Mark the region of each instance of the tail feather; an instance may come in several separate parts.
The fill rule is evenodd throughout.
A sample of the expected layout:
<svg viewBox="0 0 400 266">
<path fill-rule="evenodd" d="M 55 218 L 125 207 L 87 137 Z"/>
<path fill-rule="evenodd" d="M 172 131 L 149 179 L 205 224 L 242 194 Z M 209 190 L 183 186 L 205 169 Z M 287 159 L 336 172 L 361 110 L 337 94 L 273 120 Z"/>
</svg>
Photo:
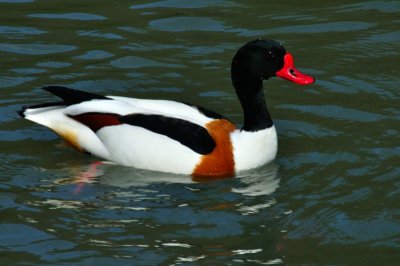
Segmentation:
<svg viewBox="0 0 400 266">
<path fill-rule="evenodd" d="M 87 92 L 68 88 L 61 86 L 47 86 L 42 88 L 42 89 L 51 93 L 55 95 L 63 100 L 65 105 L 69 105 L 76 104 L 86 101 L 89 101 L 95 99 L 110 99 L 110 98 L 97 94 Z"/>
<path fill-rule="evenodd" d="M 18 113 L 20 117 L 25 118 L 25 112 L 27 108 L 28 110 L 28 107 L 27 106 L 23 106 L 20 111 L 19 109 L 17 112 Z"/>
<path fill-rule="evenodd" d="M 28 106 L 24 106 L 17 112 L 22 118 L 26 118 L 26 111 L 29 109 L 36 109 L 48 107 L 59 106 L 67 106 L 95 99 L 110 99 L 110 98 L 100 95 L 83 91 L 81 91 L 60 86 L 48 86 L 41 88 L 44 90 L 53 94 L 58 97 L 62 99 L 62 101 L 52 102 L 39 104 Z"/>
<path fill-rule="evenodd" d="M 52 102 L 39 104 L 27 106 L 24 106 L 21 108 L 22 109 L 16 112 L 23 118 L 27 117 L 26 116 L 26 112 L 27 110 L 31 110 L 43 108 L 57 106 L 63 106 L 67 105 L 63 102 L 60 101 L 56 102 Z"/>
</svg>

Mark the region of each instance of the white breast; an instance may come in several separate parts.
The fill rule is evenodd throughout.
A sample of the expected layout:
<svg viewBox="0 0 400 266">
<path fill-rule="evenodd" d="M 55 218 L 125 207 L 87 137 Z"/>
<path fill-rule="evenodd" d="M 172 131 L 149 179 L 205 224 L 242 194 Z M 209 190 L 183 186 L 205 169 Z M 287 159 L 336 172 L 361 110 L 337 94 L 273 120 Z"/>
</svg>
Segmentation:
<svg viewBox="0 0 400 266">
<path fill-rule="evenodd" d="M 231 139 L 233 147 L 233 151 L 235 163 L 235 171 L 237 172 L 254 168 L 261 166 L 275 159 L 277 152 L 278 146 L 276 129 L 273 125 L 272 127 L 254 132 L 252 132 L 241 130 L 236 130 L 231 133 Z"/>
</svg>

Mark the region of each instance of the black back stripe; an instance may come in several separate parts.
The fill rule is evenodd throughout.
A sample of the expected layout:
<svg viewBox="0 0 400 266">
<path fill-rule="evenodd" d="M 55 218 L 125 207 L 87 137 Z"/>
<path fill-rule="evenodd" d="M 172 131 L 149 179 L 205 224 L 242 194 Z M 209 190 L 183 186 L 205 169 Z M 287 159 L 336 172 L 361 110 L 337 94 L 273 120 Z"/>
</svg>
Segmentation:
<svg viewBox="0 0 400 266">
<path fill-rule="evenodd" d="M 160 115 L 130 114 L 132 115 L 121 116 L 119 120 L 123 123 L 144 128 L 153 132 L 164 135 L 179 142 L 196 152 L 203 155 L 211 153 L 217 145 L 206 129 L 196 124 L 181 119 L 168 117 Z"/>
</svg>

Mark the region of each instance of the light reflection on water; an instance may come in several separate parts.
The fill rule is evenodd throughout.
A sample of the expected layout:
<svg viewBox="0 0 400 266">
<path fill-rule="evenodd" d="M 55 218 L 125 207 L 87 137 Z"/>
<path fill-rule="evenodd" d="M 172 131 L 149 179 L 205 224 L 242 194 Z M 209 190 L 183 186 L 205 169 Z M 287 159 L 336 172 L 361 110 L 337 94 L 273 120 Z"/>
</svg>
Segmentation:
<svg viewBox="0 0 400 266">
<path fill-rule="evenodd" d="M 67 171 L 73 176 L 54 180 L 43 177 L 55 175 L 55 171 L 43 170 L 47 175 L 39 174 L 42 185 L 31 189 L 31 199 L 11 204 L 28 206 L 29 210 L 19 217 L 27 224 L 19 228 L 33 240 L 19 241 L 20 235 L 4 235 L 11 240 L 9 245 L 13 250 L 24 249 L 32 249 L 43 261 L 50 252 L 58 260 L 57 252 L 71 259 L 75 256 L 66 254 L 76 254 L 77 244 L 85 246 L 79 255 L 84 257 L 99 248 L 117 249 L 119 253 L 128 258 L 146 259 L 146 253 L 155 255 L 159 248 L 177 250 L 177 261 L 206 259 L 218 253 L 231 257 L 257 253 L 263 250 L 262 245 L 249 249 L 227 247 L 223 244 L 226 237 L 239 237 L 248 230 L 244 227 L 255 215 L 263 213 L 277 202 L 271 195 L 280 185 L 277 176 L 278 166 L 273 164 L 238 178 L 202 183 L 193 182 L 186 176 L 175 176 L 162 173 L 150 173 L 146 171 L 112 165 L 100 165 L 94 177 L 81 179 L 88 172 L 77 169 L 55 170 L 61 173 Z M 52 250 L 48 247 L 41 252 L 36 245 L 38 240 L 43 246 L 52 245 Z M 7 230 L 13 225 L 7 224 L 0 228 Z M 203 247 L 204 240 L 214 243 Z M 38 224 L 45 227 L 44 232 L 37 228 Z M 45 209 L 46 217 L 40 215 Z M 244 195 L 248 200 L 243 200 Z"/>
<path fill-rule="evenodd" d="M 2 220 L 0 227 L 0 264 L 119 264 L 134 265 L 319 264 L 396 264 L 400 259 L 398 253 L 400 228 L 398 202 L 400 191 L 398 159 L 400 148 L 397 144 L 399 113 L 399 5 L 398 1 L 282 2 L 277 3 L 225 1 L 187 1 L 173 0 L 131 3 L 124 1 L 111 5 L 106 1 L 97 1 L 96 5 L 70 1 L 54 3 L 29 0 L 0 0 L 0 54 L 3 60 L 0 75 L 0 209 Z M 317 76 L 317 84 L 305 89 L 275 79 L 265 82 L 267 102 L 279 134 L 279 154 L 274 163 L 253 171 L 241 173 L 236 178 L 197 183 L 188 177 L 164 174 L 111 165 L 100 165 L 95 173 L 88 171 L 96 159 L 69 150 L 52 132 L 19 118 L 15 111 L 24 105 L 55 99 L 40 90 L 41 86 L 55 84 L 111 95 L 174 99 L 202 105 L 221 113 L 241 124 L 241 110 L 229 81 L 229 65 L 235 50 L 249 40 L 258 37 L 273 38 L 283 42 L 303 71 Z"/>
</svg>

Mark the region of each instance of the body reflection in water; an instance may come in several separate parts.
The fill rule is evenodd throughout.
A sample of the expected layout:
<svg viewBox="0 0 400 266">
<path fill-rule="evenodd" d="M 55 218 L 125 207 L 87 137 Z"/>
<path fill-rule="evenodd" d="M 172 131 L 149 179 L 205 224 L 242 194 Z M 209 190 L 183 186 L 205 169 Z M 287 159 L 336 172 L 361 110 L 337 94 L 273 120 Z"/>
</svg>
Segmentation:
<svg viewBox="0 0 400 266">
<path fill-rule="evenodd" d="M 281 256 L 279 245 L 281 241 L 279 230 L 275 228 L 277 216 L 281 215 L 274 193 L 279 187 L 280 181 L 277 164 L 270 164 L 254 170 L 241 173 L 236 177 L 206 182 L 194 182 L 190 176 L 167 174 L 102 163 L 95 163 L 83 169 L 65 169 L 70 177 L 53 181 L 46 199 L 35 201 L 35 205 L 60 211 L 55 217 L 62 217 L 73 210 L 75 218 L 68 226 L 65 232 L 76 231 L 83 235 L 84 240 L 92 246 L 97 245 L 111 249 L 126 247 L 129 255 L 146 261 L 145 253 L 158 254 L 161 250 L 167 252 L 172 249 L 179 249 L 179 258 L 203 261 L 230 258 L 242 258 L 246 253 L 262 261 L 263 255 L 278 260 Z M 242 241 L 230 241 L 233 237 Z M 265 245 L 270 240 L 270 245 Z"/>
<path fill-rule="evenodd" d="M 86 183 L 98 183 L 111 186 L 124 188 L 135 187 L 143 187 L 151 184 L 162 183 L 192 184 L 213 182 L 233 179 L 232 178 L 214 179 L 203 179 L 199 180 L 186 175 L 180 175 L 139 169 L 117 165 L 111 163 L 98 161 L 100 162 L 95 162 L 88 166 L 87 170 L 78 174 L 73 183 L 78 183 L 75 192 L 78 193 L 82 190 Z M 279 167 L 274 162 L 260 168 L 240 173 L 234 178 L 240 181 L 239 185 L 231 188 L 232 192 L 250 196 L 267 195 L 272 194 L 279 186 L 279 180 L 277 177 Z"/>
</svg>

